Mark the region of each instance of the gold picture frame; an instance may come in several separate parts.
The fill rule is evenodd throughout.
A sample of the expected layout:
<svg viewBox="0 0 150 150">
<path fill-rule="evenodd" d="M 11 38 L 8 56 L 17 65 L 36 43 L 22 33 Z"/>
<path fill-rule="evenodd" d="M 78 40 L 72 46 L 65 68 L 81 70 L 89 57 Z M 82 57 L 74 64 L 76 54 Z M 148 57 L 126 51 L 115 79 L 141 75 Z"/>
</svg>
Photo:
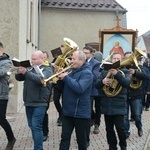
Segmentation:
<svg viewBox="0 0 150 150">
<path fill-rule="evenodd" d="M 136 41 L 138 36 L 138 32 L 137 30 L 127 29 L 123 28 L 119 26 L 119 19 L 116 21 L 118 21 L 116 27 L 115 27 L 111 29 L 105 29 L 101 31 L 100 29 L 99 32 L 99 52 L 100 50 L 103 54 L 103 59 L 105 59 L 110 53 L 113 49 L 114 48 L 115 50 L 115 43 L 117 43 L 120 48 L 120 50 L 123 54 L 128 51 L 132 51 L 134 52 L 136 44 L 137 44 Z"/>
</svg>

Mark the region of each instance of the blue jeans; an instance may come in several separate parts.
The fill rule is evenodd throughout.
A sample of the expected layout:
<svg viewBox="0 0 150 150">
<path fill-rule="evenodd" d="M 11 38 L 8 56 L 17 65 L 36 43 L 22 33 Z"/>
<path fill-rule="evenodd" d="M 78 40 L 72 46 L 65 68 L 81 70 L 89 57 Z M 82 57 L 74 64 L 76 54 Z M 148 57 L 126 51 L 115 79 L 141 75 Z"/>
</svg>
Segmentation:
<svg viewBox="0 0 150 150">
<path fill-rule="evenodd" d="M 135 124 L 138 129 L 142 129 L 142 123 L 141 119 L 142 111 L 142 99 L 131 99 L 133 100 L 128 100 L 127 107 L 127 113 L 124 118 L 125 127 L 126 133 L 128 136 L 130 133 L 130 129 L 129 114 L 129 106 L 131 107 L 133 115 L 135 120 Z"/>
<path fill-rule="evenodd" d="M 29 128 L 31 129 L 33 141 L 34 141 L 34 150 L 43 150 L 43 127 L 42 129 L 43 125 L 43 121 L 46 110 L 46 107 L 42 106 L 36 107 L 32 107 L 26 106 L 26 114 Z"/>
</svg>

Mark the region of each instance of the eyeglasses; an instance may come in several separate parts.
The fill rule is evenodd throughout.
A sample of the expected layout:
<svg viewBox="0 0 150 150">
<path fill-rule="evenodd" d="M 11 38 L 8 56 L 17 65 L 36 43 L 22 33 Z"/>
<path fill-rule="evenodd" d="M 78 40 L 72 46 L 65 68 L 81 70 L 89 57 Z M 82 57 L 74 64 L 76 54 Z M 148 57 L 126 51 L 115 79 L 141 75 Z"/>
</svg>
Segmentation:
<svg viewBox="0 0 150 150">
<path fill-rule="evenodd" d="M 91 53 L 89 52 L 84 52 L 86 55 Z"/>
</svg>

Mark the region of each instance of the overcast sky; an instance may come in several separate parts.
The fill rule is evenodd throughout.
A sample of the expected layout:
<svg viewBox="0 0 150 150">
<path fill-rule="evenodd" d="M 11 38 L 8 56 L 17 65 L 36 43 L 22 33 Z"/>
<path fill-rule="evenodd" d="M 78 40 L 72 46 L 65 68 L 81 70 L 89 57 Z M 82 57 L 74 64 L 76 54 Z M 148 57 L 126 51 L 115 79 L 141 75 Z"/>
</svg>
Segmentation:
<svg viewBox="0 0 150 150">
<path fill-rule="evenodd" d="M 127 15 L 127 28 L 130 29 L 136 30 L 136 28 L 139 32 L 138 31 L 138 36 L 139 36 L 150 30 L 150 0 L 116 0 L 118 3 L 128 10 Z"/>
</svg>

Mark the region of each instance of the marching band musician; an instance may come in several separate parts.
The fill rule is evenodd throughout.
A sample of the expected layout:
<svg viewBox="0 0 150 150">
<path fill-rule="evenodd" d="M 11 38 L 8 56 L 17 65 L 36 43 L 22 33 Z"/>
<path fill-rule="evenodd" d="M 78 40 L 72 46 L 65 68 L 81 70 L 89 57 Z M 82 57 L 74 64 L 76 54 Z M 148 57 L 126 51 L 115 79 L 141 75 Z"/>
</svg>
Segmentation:
<svg viewBox="0 0 150 150">
<path fill-rule="evenodd" d="M 148 83 L 146 91 L 145 90 L 146 94 L 145 92 L 146 95 L 146 96 L 143 103 L 143 109 L 146 109 L 144 110 L 149 111 L 150 103 L 150 80 L 148 80 Z M 149 71 L 149 78 L 150 76 L 150 53 L 147 53 L 147 59 L 144 61 L 143 66 L 147 68 Z"/>
<path fill-rule="evenodd" d="M 90 124 L 91 108 L 90 96 L 90 92 L 92 87 L 93 77 L 92 73 L 90 69 L 89 63 L 86 62 L 86 57 L 83 51 L 82 50 L 78 50 L 74 52 L 73 53 L 71 63 L 73 64 L 73 68 L 71 69 L 71 73 L 69 73 L 65 72 L 60 74 L 59 77 L 64 83 L 63 93 L 62 106 L 62 111 L 63 115 L 62 120 L 62 126 L 61 141 L 59 150 L 69 150 L 70 144 L 71 135 L 75 127 L 76 136 L 78 145 L 78 150 L 87 150 L 87 135 L 88 133 L 87 128 Z"/>
<path fill-rule="evenodd" d="M 126 113 L 126 106 L 127 106 L 126 102 L 127 96 L 126 98 L 127 92 L 127 87 L 129 86 L 130 82 L 130 77 L 129 72 L 126 68 L 122 68 L 121 71 L 125 74 L 121 74 L 118 70 L 119 69 L 109 69 L 109 71 L 103 70 L 101 73 L 101 74 L 95 84 L 95 87 L 100 90 L 99 91 L 101 96 L 101 113 L 104 114 L 104 118 L 106 127 L 106 133 L 107 141 L 109 146 L 109 150 L 117 150 L 117 139 L 114 127 L 115 125 L 119 140 L 119 144 L 121 148 L 121 150 L 127 150 L 126 136 L 125 132 L 124 123 L 124 116 Z M 121 91 L 115 96 L 112 95 L 111 97 L 107 96 L 107 94 L 101 89 L 105 86 L 110 86 L 108 85 L 113 84 L 113 79 L 108 78 L 107 76 L 108 72 L 110 72 L 122 87 Z M 111 57 L 111 61 L 112 63 L 116 62 L 120 60 L 121 62 L 121 54 L 116 52 L 117 53 L 113 53 Z"/>
<path fill-rule="evenodd" d="M 50 104 L 50 99 L 47 104 L 46 110 L 43 122 L 43 137 L 44 135 L 43 141 L 46 141 L 48 137 L 49 131 L 49 119 L 47 118 L 49 118 L 48 114 L 47 110 L 48 111 Z M 42 51 L 43 53 L 43 60 L 44 60 L 43 64 L 44 66 L 48 66 L 51 67 L 51 65 L 48 60 L 49 59 L 49 55 L 47 51 Z M 50 88 L 49 86 L 50 92 L 50 98 L 52 94 L 52 83 Z"/>
<path fill-rule="evenodd" d="M 42 51 L 38 51 L 35 51 L 32 53 L 31 60 L 33 67 L 31 70 L 27 70 L 26 68 L 20 66 L 18 69 L 18 71 L 15 75 L 16 80 L 20 81 L 24 81 L 23 98 L 24 103 L 26 111 L 26 115 L 28 123 L 29 128 L 31 129 L 33 141 L 34 141 L 34 150 L 42 150 L 43 148 L 43 120 L 45 115 L 47 104 L 48 106 L 48 102 L 50 99 L 50 83 L 47 83 L 46 87 L 44 86 L 43 85 L 41 81 L 41 77 L 36 71 L 34 66 L 39 67 L 42 72 L 44 76 L 44 79 L 50 77 L 53 73 L 51 67 L 43 65 L 42 65 L 44 60 L 43 59 L 43 55 Z"/>
<path fill-rule="evenodd" d="M 86 56 L 86 60 L 90 65 L 93 76 L 93 81 L 91 93 L 91 126 L 95 125 L 94 126 L 94 130 L 93 133 L 96 134 L 100 133 L 99 132 L 100 120 L 100 102 L 99 97 L 98 90 L 96 89 L 94 84 L 98 77 L 100 73 L 99 74 L 100 62 L 93 57 L 94 53 L 93 55 L 93 48 L 90 46 L 86 46 L 84 47 L 83 48 L 83 52 L 84 52 Z M 90 136 L 90 126 L 89 128 L 89 138 Z M 95 106 L 94 104 L 95 101 Z M 90 142 L 90 137 L 89 140 Z"/>
<path fill-rule="evenodd" d="M 143 106 L 142 106 L 144 91 L 143 85 L 148 78 L 148 71 L 144 66 L 143 68 L 141 61 L 142 63 L 142 58 L 140 58 L 137 60 L 140 70 L 138 69 L 129 68 L 130 76 L 132 80 L 132 77 L 136 77 L 137 79 L 142 81 L 141 87 L 140 85 L 137 89 L 136 87 L 135 89 L 129 86 L 127 92 L 128 90 L 127 99 L 127 114 L 126 114 L 124 119 L 126 134 L 126 138 L 129 138 L 130 134 L 130 130 L 129 115 L 129 105 L 131 108 L 133 117 L 134 117 L 136 127 L 137 127 L 138 132 L 138 136 L 141 137 L 143 135 L 142 124 L 142 112 Z M 136 85 L 136 81 L 137 80 L 133 81 Z"/>
</svg>

